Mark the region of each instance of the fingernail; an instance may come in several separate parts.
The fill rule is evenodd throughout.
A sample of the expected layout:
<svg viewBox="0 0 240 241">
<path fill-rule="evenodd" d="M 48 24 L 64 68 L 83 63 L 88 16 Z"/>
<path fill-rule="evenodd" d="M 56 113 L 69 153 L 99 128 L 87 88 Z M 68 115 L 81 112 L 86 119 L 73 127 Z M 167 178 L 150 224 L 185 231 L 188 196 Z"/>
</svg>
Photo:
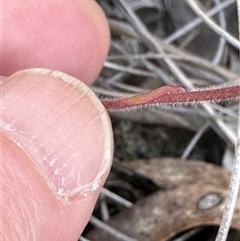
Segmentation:
<svg viewBox="0 0 240 241">
<path fill-rule="evenodd" d="M 43 69 L 32 69 L 18 72 L 4 80 L 1 85 L 2 93 L 2 112 L 1 127 L 11 140 L 23 149 L 36 164 L 40 174 L 45 178 L 50 186 L 58 196 L 66 198 L 72 197 L 78 194 L 86 194 L 91 191 L 101 187 L 109 171 L 111 165 L 113 145 L 111 126 L 107 112 L 99 100 L 89 87 L 78 80 L 66 74 L 60 72 Z"/>
</svg>

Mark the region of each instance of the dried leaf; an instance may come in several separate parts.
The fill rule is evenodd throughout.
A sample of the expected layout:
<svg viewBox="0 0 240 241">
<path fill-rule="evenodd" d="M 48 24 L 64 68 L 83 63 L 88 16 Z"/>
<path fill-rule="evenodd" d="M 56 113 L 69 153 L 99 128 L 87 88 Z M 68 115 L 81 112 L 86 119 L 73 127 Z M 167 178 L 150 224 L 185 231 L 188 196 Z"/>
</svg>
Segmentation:
<svg viewBox="0 0 240 241">
<path fill-rule="evenodd" d="M 159 191 L 144 199 L 136 203 L 131 209 L 125 210 L 111 218 L 107 224 L 131 237 L 141 241 L 163 241 L 173 237 L 183 231 L 200 226 L 211 225 L 219 225 L 224 207 L 224 205 L 227 195 L 228 185 L 230 177 L 230 173 L 222 168 L 212 165 L 196 161 L 188 162 L 183 162 L 170 159 L 155 159 L 148 161 L 141 160 L 123 163 L 133 172 L 138 172 L 152 179 L 160 184 L 167 184 L 172 187 L 164 191 Z M 107 240 L 116 241 L 119 240 L 99 230 L 95 229 L 87 237 L 93 241 L 98 240 Z M 236 205 L 235 211 L 231 227 L 240 230 L 240 205 Z M 237 203 L 240 204 L 240 196 L 239 194 Z"/>
<path fill-rule="evenodd" d="M 203 184 L 209 184 L 222 187 L 223 188 L 228 188 L 229 183 L 230 173 L 226 170 L 215 165 L 211 164 L 206 164 L 205 162 L 197 161 L 182 161 L 178 159 L 165 158 L 165 159 L 139 160 L 124 162 L 123 165 L 133 171 L 153 180 L 160 185 L 165 184 L 168 186 L 177 186 L 191 184 L 196 185 L 198 181 Z"/>
</svg>

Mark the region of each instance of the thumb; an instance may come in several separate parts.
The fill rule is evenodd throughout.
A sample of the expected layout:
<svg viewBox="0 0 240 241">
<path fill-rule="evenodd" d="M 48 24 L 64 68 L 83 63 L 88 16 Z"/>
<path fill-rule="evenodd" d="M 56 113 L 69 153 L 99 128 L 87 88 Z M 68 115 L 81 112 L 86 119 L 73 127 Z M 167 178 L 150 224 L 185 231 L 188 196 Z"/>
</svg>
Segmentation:
<svg viewBox="0 0 240 241">
<path fill-rule="evenodd" d="M 61 241 L 78 239 L 90 216 L 97 198 L 110 169 L 113 148 L 110 122 L 106 111 L 99 100 L 87 86 L 70 76 L 59 72 L 41 69 L 34 69 L 19 72 L 5 79 L 1 84 L 1 137 L 1 160 L 0 164 L 2 175 L 0 189 L 2 200 L 0 200 L 0 217 L 2 217 L 3 231 L 3 240 L 56 240 Z"/>
</svg>

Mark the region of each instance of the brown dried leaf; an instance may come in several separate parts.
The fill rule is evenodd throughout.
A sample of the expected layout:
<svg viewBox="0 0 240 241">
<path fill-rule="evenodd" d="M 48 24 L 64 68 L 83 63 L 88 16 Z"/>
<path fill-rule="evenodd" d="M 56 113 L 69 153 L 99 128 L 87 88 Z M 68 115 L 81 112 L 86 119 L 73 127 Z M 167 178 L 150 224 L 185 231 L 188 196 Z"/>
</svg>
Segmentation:
<svg viewBox="0 0 240 241">
<path fill-rule="evenodd" d="M 137 173 L 152 179 L 156 183 L 162 186 L 164 183 L 164 186 L 178 186 L 183 185 L 192 184 L 196 185 L 197 182 L 219 186 L 223 188 L 228 188 L 229 183 L 230 173 L 226 170 L 215 165 L 211 164 L 206 164 L 205 162 L 197 161 L 182 161 L 178 159 L 165 158 L 164 159 L 139 160 L 124 162 L 123 164 L 124 166 Z"/>
<path fill-rule="evenodd" d="M 189 162 L 183 162 L 172 159 L 154 159 L 149 161 L 145 161 L 141 160 L 129 162 L 125 162 L 125 165 L 134 172 L 138 172 L 152 179 L 160 184 L 165 184 L 172 187 L 166 191 L 159 191 L 148 197 L 138 202 L 130 210 L 125 210 L 111 218 L 108 224 L 112 227 L 140 241 L 162 241 L 167 240 L 172 237 L 183 231 L 200 226 L 211 225 L 219 225 L 220 223 L 225 201 L 227 196 L 230 173 L 223 169 L 213 165 L 195 161 Z M 99 230 L 93 230 L 88 236 L 92 241 L 97 240 L 108 240 L 117 241 L 117 239 Z M 231 227 L 240 230 L 240 196 L 239 194 Z"/>
</svg>

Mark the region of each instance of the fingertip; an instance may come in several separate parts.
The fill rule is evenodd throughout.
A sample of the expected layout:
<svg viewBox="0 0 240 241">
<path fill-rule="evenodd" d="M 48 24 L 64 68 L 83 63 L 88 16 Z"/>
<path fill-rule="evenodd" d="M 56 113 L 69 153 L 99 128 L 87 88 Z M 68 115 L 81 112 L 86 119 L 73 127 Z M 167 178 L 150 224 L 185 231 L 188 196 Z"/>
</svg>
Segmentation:
<svg viewBox="0 0 240 241">
<path fill-rule="evenodd" d="M 1 102 L 3 109 L 0 123 L 3 133 L 2 138 L 4 151 L 3 160 L 4 179 L 3 191 L 4 195 L 3 204 L 4 211 L 7 215 L 5 217 L 10 225 L 6 231 L 11 240 L 16 240 L 12 237 L 20 237 L 19 240 L 76 240 L 85 226 L 93 209 L 101 188 L 109 172 L 111 166 L 113 145 L 111 125 L 106 111 L 99 100 L 88 87 L 72 77 L 60 72 L 43 69 L 21 71 L 4 80 L 2 84 Z M 13 228 L 17 225 L 17 229 Z"/>
<path fill-rule="evenodd" d="M 85 1 L 75 0 L 69 1 L 59 0 L 41 1 L 41 4 L 37 1 L 19 1 L 14 4 L 11 1 L 3 0 L 2 8 L 2 41 L 1 39 L 2 52 L 1 56 L 2 60 L 2 66 L 0 75 L 8 76 L 19 70 L 29 68 L 40 67 L 58 70 L 71 75 L 90 85 L 97 77 L 102 67 L 108 52 L 110 40 L 110 35 L 107 20 L 103 12 L 96 2 L 92 0 Z"/>
<path fill-rule="evenodd" d="M 58 71 L 53 71 L 45 69 L 32 69 L 18 72 L 3 81 L 2 88 L 2 106 L 4 110 L 2 114 L 2 119 L 0 125 L 13 139 L 17 143 L 31 155 L 41 167 L 51 187 L 53 187 L 57 194 L 68 197 L 73 196 L 86 186 L 91 185 L 103 175 L 108 172 L 111 164 L 112 150 L 112 134 L 110 121 L 106 110 L 96 95 L 92 92 L 90 88 L 73 77 Z M 85 169 L 90 171 L 85 173 Z"/>
</svg>

